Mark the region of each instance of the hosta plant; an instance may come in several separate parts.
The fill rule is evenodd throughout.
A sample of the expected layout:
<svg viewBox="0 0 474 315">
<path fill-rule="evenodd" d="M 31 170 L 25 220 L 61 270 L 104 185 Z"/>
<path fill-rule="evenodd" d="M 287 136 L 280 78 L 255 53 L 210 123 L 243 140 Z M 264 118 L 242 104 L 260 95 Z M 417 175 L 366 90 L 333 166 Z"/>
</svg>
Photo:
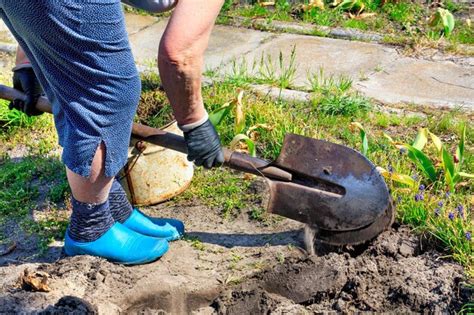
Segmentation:
<svg viewBox="0 0 474 315">
<path fill-rule="evenodd" d="M 441 8 L 438 8 L 429 21 L 429 25 L 433 27 L 442 27 L 442 31 L 447 37 L 453 30 L 455 25 L 455 21 L 453 16 L 451 12 L 449 10 Z"/>
<path fill-rule="evenodd" d="M 474 174 L 470 174 L 462 171 L 464 159 L 466 128 L 464 125 L 461 132 L 460 140 L 454 155 L 450 153 L 439 137 L 432 133 L 426 128 L 421 128 L 412 144 L 402 143 L 394 141 L 390 136 L 385 135 L 394 146 L 402 152 L 406 152 L 408 157 L 425 176 L 429 183 L 434 183 L 439 180 L 442 180 L 447 189 L 451 192 L 455 192 L 456 186 L 464 178 L 470 179 L 474 178 Z M 427 144 L 430 137 L 437 153 L 437 157 L 431 158 L 422 151 Z"/>
</svg>

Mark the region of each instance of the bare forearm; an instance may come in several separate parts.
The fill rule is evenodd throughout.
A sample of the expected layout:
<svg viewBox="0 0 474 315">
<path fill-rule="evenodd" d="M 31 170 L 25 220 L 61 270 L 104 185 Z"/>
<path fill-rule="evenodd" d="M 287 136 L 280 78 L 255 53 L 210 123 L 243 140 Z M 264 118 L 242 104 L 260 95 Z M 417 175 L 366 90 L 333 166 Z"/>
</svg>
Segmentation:
<svg viewBox="0 0 474 315">
<path fill-rule="evenodd" d="M 201 91 L 201 85 L 202 57 L 191 57 L 187 60 L 185 59 L 177 62 L 168 58 L 159 58 L 159 62 L 160 76 L 167 95 L 173 108 L 173 111 L 178 124 L 183 125 L 197 121 L 202 118 L 205 114 Z"/>
<path fill-rule="evenodd" d="M 213 26 L 224 0 L 180 0 L 177 5 L 171 17 L 160 44 L 158 62 L 162 82 L 175 114 L 176 119 L 180 125 L 192 123 L 201 119 L 205 114 L 201 91 L 201 75 L 203 67 L 203 56 L 208 44 Z"/>
</svg>

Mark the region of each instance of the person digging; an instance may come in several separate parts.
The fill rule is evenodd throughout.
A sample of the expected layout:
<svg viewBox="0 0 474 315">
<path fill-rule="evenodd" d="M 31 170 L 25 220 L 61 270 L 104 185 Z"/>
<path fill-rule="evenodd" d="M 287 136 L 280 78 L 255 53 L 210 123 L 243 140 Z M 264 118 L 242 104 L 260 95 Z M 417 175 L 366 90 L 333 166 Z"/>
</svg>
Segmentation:
<svg viewBox="0 0 474 315">
<path fill-rule="evenodd" d="M 132 124 L 141 91 L 141 84 L 128 41 L 120 0 L 7 1 L 0 0 L 0 16 L 18 41 L 20 47 L 13 72 L 14 87 L 27 95 L 25 100 L 14 100 L 9 106 L 31 115 L 42 114 L 34 108 L 42 87 L 51 104 L 60 144 L 63 148 L 62 157 L 72 195 L 72 213 L 65 237 L 64 249 L 67 255 L 93 255 L 124 264 L 140 264 L 153 261 L 165 254 L 168 249 L 168 242 L 180 238 L 184 232 L 184 225 L 180 220 L 150 217 L 133 208 L 120 184 L 115 177 L 126 162 Z M 128 4 L 154 13 L 174 9 L 159 45 L 158 63 L 161 80 L 179 126 L 183 132 L 188 152 L 188 159 L 197 165 L 210 168 L 221 165 L 224 160 L 219 137 L 208 118 L 201 95 L 201 74 L 204 52 L 207 47 L 211 30 L 224 0 L 124 0 Z"/>
</svg>

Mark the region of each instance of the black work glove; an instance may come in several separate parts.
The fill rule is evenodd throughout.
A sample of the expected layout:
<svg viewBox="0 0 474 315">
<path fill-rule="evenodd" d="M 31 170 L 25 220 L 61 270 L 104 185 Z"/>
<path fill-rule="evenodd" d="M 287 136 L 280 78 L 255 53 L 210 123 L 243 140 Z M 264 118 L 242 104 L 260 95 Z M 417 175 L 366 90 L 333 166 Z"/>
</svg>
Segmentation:
<svg viewBox="0 0 474 315">
<path fill-rule="evenodd" d="M 187 159 L 190 161 L 194 161 L 195 165 L 204 167 L 209 169 L 213 167 L 222 165 L 224 161 L 224 156 L 221 148 L 220 139 L 213 125 L 208 119 L 205 123 L 191 130 L 184 132 L 184 137 L 187 145 L 188 153 Z"/>
<path fill-rule="evenodd" d="M 43 112 L 37 110 L 35 106 L 39 97 L 41 96 L 43 92 L 41 87 L 33 70 L 31 67 L 21 68 L 17 70 L 14 70 L 13 79 L 13 88 L 25 93 L 26 97 L 25 101 L 18 99 L 13 100 L 9 105 L 9 109 L 16 109 L 23 112 L 29 116 L 37 116 L 42 114 Z"/>
</svg>

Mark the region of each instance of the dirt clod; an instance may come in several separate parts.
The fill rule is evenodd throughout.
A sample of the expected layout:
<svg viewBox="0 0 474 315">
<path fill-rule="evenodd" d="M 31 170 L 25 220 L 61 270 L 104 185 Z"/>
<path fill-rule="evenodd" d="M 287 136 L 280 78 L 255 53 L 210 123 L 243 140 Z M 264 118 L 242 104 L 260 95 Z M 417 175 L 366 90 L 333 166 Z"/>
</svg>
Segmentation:
<svg viewBox="0 0 474 315">
<path fill-rule="evenodd" d="M 54 305 L 48 307 L 42 311 L 37 314 L 44 315 L 48 315 L 71 314 L 77 314 L 75 315 L 84 314 L 92 315 L 94 314 L 98 314 L 98 308 L 87 301 L 80 298 L 72 296 L 64 296 Z"/>
<path fill-rule="evenodd" d="M 29 291 L 46 292 L 52 291 L 48 285 L 48 280 L 49 276 L 47 273 L 39 271 L 32 272 L 31 273 L 27 267 L 23 272 L 19 279 L 22 289 Z"/>
</svg>

